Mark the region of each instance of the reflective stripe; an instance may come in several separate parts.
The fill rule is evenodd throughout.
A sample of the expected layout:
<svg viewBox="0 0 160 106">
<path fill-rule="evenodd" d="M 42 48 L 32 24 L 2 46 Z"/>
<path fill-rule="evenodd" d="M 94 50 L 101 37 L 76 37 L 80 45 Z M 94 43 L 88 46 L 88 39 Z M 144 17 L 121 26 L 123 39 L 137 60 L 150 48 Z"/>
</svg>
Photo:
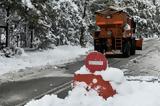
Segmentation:
<svg viewBox="0 0 160 106">
<path fill-rule="evenodd" d="M 89 65 L 103 65 L 103 61 L 89 61 Z"/>
</svg>

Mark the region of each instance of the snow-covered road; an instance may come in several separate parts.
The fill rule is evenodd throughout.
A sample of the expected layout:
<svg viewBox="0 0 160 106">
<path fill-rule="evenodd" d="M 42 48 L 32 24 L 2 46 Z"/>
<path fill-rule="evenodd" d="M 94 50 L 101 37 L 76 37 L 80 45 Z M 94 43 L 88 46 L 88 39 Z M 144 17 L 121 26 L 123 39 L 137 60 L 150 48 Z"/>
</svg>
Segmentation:
<svg viewBox="0 0 160 106">
<path fill-rule="evenodd" d="M 145 42 L 143 49 L 143 50 L 138 53 L 140 55 L 132 59 L 126 64 L 123 66 L 122 67 L 126 69 L 126 70 L 125 74 L 133 76 L 157 76 L 157 78 L 160 74 L 160 62 L 159 64 L 160 56 L 160 41 L 159 39 L 155 39 L 150 41 Z"/>
<path fill-rule="evenodd" d="M 105 100 L 97 95 L 97 93 L 93 91 L 92 90 L 88 92 L 83 88 L 79 87 L 74 89 L 68 93 L 68 96 L 64 99 L 59 98 L 55 95 L 48 95 L 39 100 L 33 100 L 26 105 L 27 106 L 40 106 L 38 105 L 45 106 L 76 106 L 86 106 L 90 105 L 95 106 L 117 106 L 121 105 L 126 106 L 159 106 L 160 104 L 159 100 L 157 99 L 160 97 L 159 90 L 160 86 L 159 79 L 160 66 L 158 61 L 160 60 L 160 51 L 159 47 L 160 45 L 160 41 L 156 39 L 153 40 L 150 40 L 145 42 L 144 51 L 138 53 L 138 55 L 133 56 L 127 59 L 122 59 L 124 60 L 119 61 L 119 59 L 112 60 L 112 62 L 114 61 L 115 64 L 112 63 L 110 64 L 112 65 L 119 64 L 119 68 L 123 69 L 123 70 L 127 76 L 128 75 L 131 77 L 124 77 L 129 81 L 126 81 L 122 82 L 117 84 L 119 84 L 118 88 L 114 88 L 115 84 L 114 83 L 112 87 L 117 90 L 117 94 L 116 95 Z M 113 74 L 108 74 L 114 76 L 113 80 L 118 78 L 117 73 L 111 73 Z M 103 75 L 105 79 L 107 75 L 103 74 Z M 105 72 L 112 72 L 109 70 Z M 112 70 L 116 70 L 118 69 L 114 69 Z"/>
<path fill-rule="evenodd" d="M 153 82 L 146 82 L 148 79 L 148 81 L 151 79 L 147 77 L 138 78 L 137 76 L 137 79 L 141 79 L 142 81 L 127 81 L 126 79 L 133 80 L 131 77 L 124 77 L 122 70 L 115 68 L 113 68 L 109 67 L 109 68 L 100 72 L 100 70 L 92 74 L 97 75 L 101 75 L 103 80 L 108 81 L 109 81 L 113 89 L 116 90 L 116 94 L 113 96 L 106 99 L 104 99 L 98 95 L 99 90 L 98 89 L 102 87 L 99 85 L 94 89 L 90 89 L 90 85 L 91 85 L 97 82 L 92 83 L 87 86 L 85 82 L 80 82 L 76 83 L 77 86 L 72 89 L 64 99 L 62 99 L 58 97 L 54 94 L 50 95 L 47 95 L 38 100 L 33 100 L 26 104 L 25 106 L 91 106 L 89 105 L 96 106 L 160 106 L 160 102 L 159 100 L 160 94 L 159 90 L 160 88 L 160 84 L 158 80 Z M 85 66 L 79 70 L 75 73 L 81 74 L 81 73 L 85 74 L 89 73 Z M 142 80 L 147 80 L 145 81 Z"/>
<path fill-rule="evenodd" d="M 22 102 L 30 99 L 37 95 L 41 95 L 38 93 L 42 93 L 42 91 L 47 91 L 45 90 L 50 89 L 53 87 L 51 82 L 47 83 L 49 81 L 53 81 L 53 83 L 60 83 L 56 86 L 63 84 L 65 80 L 66 81 L 67 81 L 73 78 L 72 77 L 75 71 L 80 68 L 83 64 L 83 60 L 85 56 L 79 56 L 81 55 L 85 55 L 86 53 L 89 49 L 83 49 L 83 47 L 79 53 L 80 49 L 75 47 L 74 51 L 69 49 L 67 50 L 63 47 L 57 49 L 57 50 L 62 52 L 63 50 L 63 57 L 65 58 L 60 58 L 59 62 L 53 62 L 54 60 L 52 62 L 56 64 L 47 64 L 44 62 L 51 62 L 49 57 L 50 57 L 53 53 L 53 56 L 57 55 L 62 55 L 58 53 L 48 52 L 48 50 L 45 54 L 44 52 L 37 53 L 42 55 L 38 55 L 34 54 L 33 62 L 37 61 L 38 60 L 39 62 L 39 57 L 41 57 L 45 60 L 48 60 L 43 62 L 41 58 L 39 63 L 44 63 L 42 64 L 46 66 L 34 67 L 30 66 L 30 68 L 22 69 L 18 71 L 9 71 L 9 73 L 6 73 L 2 75 L 1 74 L 0 81 L 4 85 L 0 85 L 0 89 L 1 93 L 0 100 L 1 100 L 0 105 L 3 104 L 18 104 Z M 150 81 L 157 81 L 158 71 L 158 67 L 160 66 L 157 61 L 159 61 L 158 49 L 157 48 L 159 44 L 160 46 L 160 41 L 155 39 L 145 41 L 143 51 L 139 51 L 135 54 L 137 55 L 132 56 L 129 58 L 108 58 L 109 62 L 109 66 L 119 68 L 123 70 L 125 75 L 130 76 L 140 76 L 127 79 L 130 81 L 142 81 L 147 79 L 143 77 L 144 76 L 151 76 L 149 80 Z M 71 53 L 75 53 L 76 55 L 70 58 L 64 56 Z M 70 62 L 72 61 L 74 63 L 64 64 L 57 64 L 61 62 L 60 61 L 63 63 Z M 153 70 L 149 69 L 148 71 L 149 66 L 154 67 Z M 8 92 L 8 87 L 10 88 L 14 88 L 15 89 L 10 89 L 9 88 L 10 92 Z M 43 56 L 48 55 L 50 56 L 48 57 L 43 57 Z M 60 93 L 64 96 L 64 92 Z M 16 58 L 20 60 L 21 57 Z M 61 79 L 63 79 L 64 77 L 64 81 L 60 80 Z M 18 92 L 16 91 L 19 86 Z M 27 60 L 30 60 L 32 56 Z M 17 67 L 12 67 L 13 69 Z M 147 61 L 151 61 L 152 62 L 147 62 Z M 24 91 L 27 89 L 27 92 Z M 53 57 L 51 58 L 54 59 Z M 23 61 L 22 64 L 24 63 Z M 32 92 L 37 92 L 35 93 Z"/>
</svg>

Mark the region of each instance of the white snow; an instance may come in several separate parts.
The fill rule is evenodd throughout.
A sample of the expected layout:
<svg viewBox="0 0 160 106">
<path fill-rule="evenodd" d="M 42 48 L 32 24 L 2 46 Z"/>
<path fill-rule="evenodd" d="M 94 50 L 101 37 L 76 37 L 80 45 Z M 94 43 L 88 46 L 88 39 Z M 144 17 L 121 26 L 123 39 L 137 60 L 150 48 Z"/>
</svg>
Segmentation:
<svg viewBox="0 0 160 106">
<path fill-rule="evenodd" d="M 152 35 L 152 36 L 147 38 L 143 37 L 143 39 L 144 41 L 156 39 L 160 39 L 159 38 L 157 34 L 156 34 Z"/>
<path fill-rule="evenodd" d="M 106 100 L 99 96 L 98 95 L 96 91 L 92 89 L 93 90 L 88 91 L 84 88 L 86 88 L 86 84 L 82 83 L 79 83 L 79 86 L 76 87 L 70 91 L 69 90 L 68 96 L 64 99 L 59 98 L 55 95 L 54 94 L 50 95 L 47 95 L 38 100 L 33 100 L 26 104 L 25 106 L 160 106 L 160 102 L 159 100 L 160 94 L 159 89 L 160 91 L 160 83 L 156 82 L 136 81 L 127 81 L 123 75 L 120 74 L 122 74 L 122 71 L 120 69 L 112 68 L 110 66 L 110 68 L 105 71 L 109 73 L 110 73 L 111 76 L 115 76 L 110 79 L 109 77 L 107 80 L 111 80 L 112 78 L 112 82 L 116 81 L 117 79 L 117 75 L 121 75 L 121 77 L 123 77 L 124 80 L 121 80 L 119 84 L 118 82 L 115 87 L 117 94 L 112 97 L 107 98 Z M 84 68 L 79 69 L 83 71 L 84 71 Z M 127 79 L 130 79 L 128 76 Z M 142 78 L 145 79 L 145 77 Z"/>
<path fill-rule="evenodd" d="M 91 74 L 91 72 L 87 69 L 85 65 L 83 66 L 82 66 L 80 70 L 76 71 L 75 74 Z"/>
<path fill-rule="evenodd" d="M 97 71 L 93 74 L 97 75 L 101 75 L 103 79 L 103 80 L 108 81 L 115 82 L 116 83 L 120 83 L 124 81 L 124 75 L 122 71 L 120 69 L 108 67 L 105 71 Z"/>
<path fill-rule="evenodd" d="M 160 46 L 159 48 L 160 43 L 159 39 L 153 39 L 151 40 L 152 42 L 148 41 L 144 42 L 145 43 L 150 43 L 149 46 L 151 46 L 150 48 L 146 48 L 148 47 L 144 45 L 143 48 L 145 50 L 139 51 L 141 55 L 140 55 L 135 58 L 134 58 L 127 63 L 127 64 L 122 67 L 127 69 L 128 70 L 124 73 L 131 74 L 137 76 L 137 75 L 144 76 L 148 76 L 148 75 L 152 76 L 156 76 L 156 77 L 160 76 L 160 67 L 159 63 L 160 57 Z M 138 52 L 138 50 L 136 54 L 140 54 Z M 155 43 L 151 43 L 154 42 L 157 42 Z"/>
<path fill-rule="evenodd" d="M 35 8 L 31 1 L 29 0 L 22 0 L 22 3 L 28 7 L 29 8 L 33 8 L 31 9 Z"/>
<path fill-rule="evenodd" d="M 123 73 L 120 69 L 109 67 L 105 70 L 99 71 L 97 71 L 92 74 L 97 75 L 101 75 L 103 79 L 103 80 L 108 81 L 115 82 L 116 83 L 120 83 L 124 81 L 124 74 Z M 82 68 L 81 66 L 81 69 L 75 72 L 75 74 L 91 74 L 91 73 L 85 66 L 85 64 Z"/>
<path fill-rule="evenodd" d="M 7 57 L 0 56 L 0 75 L 4 74 L 5 73 L 17 71 L 21 69 L 24 69 L 28 67 L 36 67 L 48 65 L 57 65 L 67 63 L 73 61 L 74 61 L 74 59 L 78 58 L 82 55 L 84 55 L 88 52 L 89 48 L 82 48 L 79 46 L 60 46 L 54 49 L 51 49 L 44 51 L 31 52 L 24 54 L 26 55 L 20 56 L 9 58 L 5 58 Z"/>
<path fill-rule="evenodd" d="M 78 12 L 78 8 L 76 4 L 71 0 L 60 0 L 56 1 L 58 0 L 53 0 L 53 3 L 56 3 L 56 7 L 55 5 L 53 9 L 57 10 L 55 9 L 62 9 L 60 8 L 63 3 L 68 2 L 73 9 L 74 7 L 74 10 Z"/>
</svg>

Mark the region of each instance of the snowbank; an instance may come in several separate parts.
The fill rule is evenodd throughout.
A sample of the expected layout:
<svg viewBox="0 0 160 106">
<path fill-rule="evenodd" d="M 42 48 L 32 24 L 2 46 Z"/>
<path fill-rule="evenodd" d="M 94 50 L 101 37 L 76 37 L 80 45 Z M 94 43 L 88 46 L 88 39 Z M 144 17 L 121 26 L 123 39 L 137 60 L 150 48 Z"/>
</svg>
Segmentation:
<svg viewBox="0 0 160 106">
<path fill-rule="evenodd" d="M 26 53 L 26 55 L 17 57 L 9 58 L 4 57 L 0 56 L 0 75 L 13 71 L 18 71 L 20 69 L 25 69 L 27 67 L 36 67 L 48 65 L 57 65 L 66 63 L 72 61 L 76 58 L 80 57 L 80 55 L 85 55 L 89 48 L 82 48 L 79 46 L 60 46 L 56 48 L 44 51 L 40 52 L 41 51 Z"/>
<path fill-rule="evenodd" d="M 153 36 L 146 38 L 144 36 L 143 40 L 146 41 L 154 39 L 159 39 L 158 35 L 154 34 Z"/>
<path fill-rule="evenodd" d="M 159 89 L 160 91 L 160 85 L 158 82 L 154 82 L 136 81 L 126 81 L 121 70 L 119 69 L 113 68 L 109 68 L 105 71 L 99 72 L 100 73 L 96 72 L 96 74 L 102 74 L 103 78 L 105 74 L 106 75 L 110 75 L 111 77 L 107 79 L 105 77 L 104 80 L 110 80 L 115 84 L 116 84 L 115 88 L 118 93 L 112 97 L 110 97 L 106 100 L 99 96 L 98 96 L 97 92 L 93 90 L 88 91 L 87 92 L 85 88 L 86 86 L 84 83 L 80 84 L 71 91 L 69 92 L 67 97 L 65 99 L 61 99 L 59 98 L 55 95 L 47 95 L 42 98 L 39 100 L 33 100 L 26 104 L 25 106 L 160 106 L 160 102 L 159 100 L 160 94 Z M 84 67 L 79 70 L 78 73 L 81 73 L 81 70 L 84 74 L 85 67 Z M 120 81 L 119 80 L 117 84 L 117 79 L 124 79 Z M 120 75 L 120 77 L 116 77 Z M 145 77 L 142 78 L 145 79 Z"/>
<path fill-rule="evenodd" d="M 100 104 L 106 103 L 101 101 L 106 101 L 103 98 L 99 97 L 97 93 L 95 92 L 97 91 L 92 90 L 88 92 L 83 86 L 79 86 L 77 87 L 70 92 L 69 91 L 68 97 L 64 98 L 66 99 L 61 99 L 59 98 L 55 95 L 47 95 L 43 97 L 43 98 L 39 100 L 35 100 L 34 102 L 34 100 L 24 106 L 88 106 L 92 104 L 90 103 L 94 104 L 91 106 L 101 106 Z"/>
</svg>

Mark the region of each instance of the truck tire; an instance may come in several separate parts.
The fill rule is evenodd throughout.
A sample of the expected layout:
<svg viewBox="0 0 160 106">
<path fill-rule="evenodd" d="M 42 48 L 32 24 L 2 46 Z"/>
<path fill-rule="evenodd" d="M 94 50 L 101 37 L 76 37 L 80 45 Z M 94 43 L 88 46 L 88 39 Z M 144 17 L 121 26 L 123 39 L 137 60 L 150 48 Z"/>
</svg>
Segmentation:
<svg viewBox="0 0 160 106">
<path fill-rule="evenodd" d="M 131 44 L 130 53 L 131 55 L 135 55 L 136 49 L 135 38 L 132 38 L 131 40 Z"/>
<path fill-rule="evenodd" d="M 99 39 L 97 39 L 95 40 L 94 38 L 94 50 L 100 52 L 100 44 L 98 43 L 99 41 Z"/>
<path fill-rule="evenodd" d="M 130 47 L 130 42 L 126 41 L 128 42 L 125 42 L 123 46 L 122 51 L 124 57 L 129 57 L 131 54 L 130 50 L 131 46 Z"/>
</svg>

